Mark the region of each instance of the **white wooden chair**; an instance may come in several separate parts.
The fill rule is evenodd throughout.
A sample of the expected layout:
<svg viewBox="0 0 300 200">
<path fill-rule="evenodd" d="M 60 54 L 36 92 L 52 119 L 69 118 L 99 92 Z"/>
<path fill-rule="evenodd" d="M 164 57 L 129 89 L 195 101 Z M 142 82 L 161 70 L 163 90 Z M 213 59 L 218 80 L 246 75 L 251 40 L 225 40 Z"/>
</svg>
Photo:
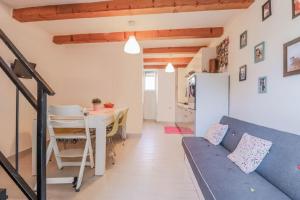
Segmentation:
<svg viewBox="0 0 300 200">
<path fill-rule="evenodd" d="M 121 128 L 121 136 L 124 141 L 127 137 L 126 134 L 127 115 L 128 115 L 129 108 L 126 108 L 123 112 L 123 114 L 119 122 L 119 128 Z"/>
<path fill-rule="evenodd" d="M 85 166 L 90 166 L 92 169 L 94 166 L 93 149 L 92 147 L 90 130 L 87 121 L 87 117 L 83 110 L 80 106 L 76 105 L 69 105 L 67 106 L 50 106 L 48 109 L 48 131 L 50 138 L 50 142 L 48 146 L 47 153 L 47 165 L 53 152 L 54 154 L 58 168 L 61 169 L 68 166 L 80 166 L 79 175 L 75 180 L 68 178 L 47 179 L 47 184 L 62 184 L 66 183 L 73 182 L 76 191 L 79 191 L 82 182 Z M 60 150 L 57 143 L 57 140 L 81 140 L 85 141 L 84 149 L 80 148 L 77 148 Z M 70 129 L 83 128 L 84 126 L 83 132 L 65 133 L 55 133 L 56 128 Z M 80 162 L 67 162 L 63 161 L 63 158 L 82 158 Z M 87 158 L 89 155 L 89 162 L 87 162 Z"/>
<path fill-rule="evenodd" d="M 116 112 L 114 115 L 114 119 L 113 123 L 108 126 L 107 129 L 106 135 L 107 141 L 107 143 L 109 146 L 108 150 L 109 156 L 112 159 L 112 163 L 114 166 L 115 162 L 115 158 L 116 154 L 115 149 L 115 144 L 113 140 L 113 138 L 118 132 L 119 127 L 119 123 L 122 117 L 123 117 L 123 113 L 121 110 L 120 112 Z"/>
</svg>

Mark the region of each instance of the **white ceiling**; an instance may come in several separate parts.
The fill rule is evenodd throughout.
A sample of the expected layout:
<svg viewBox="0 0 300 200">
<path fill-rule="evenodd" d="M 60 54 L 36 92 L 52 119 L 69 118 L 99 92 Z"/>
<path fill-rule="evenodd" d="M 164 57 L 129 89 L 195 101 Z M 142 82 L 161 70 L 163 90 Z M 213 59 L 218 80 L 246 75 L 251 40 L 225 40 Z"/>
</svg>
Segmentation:
<svg viewBox="0 0 300 200">
<path fill-rule="evenodd" d="M 241 12 L 241 10 L 225 10 L 221 11 L 210 11 L 178 13 L 153 14 L 149 15 L 122 16 L 112 17 L 91 18 L 81 19 L 59 20 L 52 21 L 32 22 L 28 22 L 34 24 L 49 33 L 51 36 L 56 35 L 61 35 L 85 33 L 110 32 L 135 31 L 146 30 L 169 29 L 194 28 L 209 27 L 215 27 L 224 26 L 232 18 Z M 161 47 L 188 46 L 209 45 L 212 39 L 178 39 L 176 40 L 163 40 L 143 41 L 139 41 L 142 47 Z M 54 4 L 77 3 L 100 1 L 98 0 L 0 0 L 7 3 L 13 8 Z M 130 26 L 127 22 L 132 20 L 135 21 L 135 26 Z"/>
<path fill-rule="evenodd" d="M 241 11 L 238 10 L 228 10 L 224 11 L 212 11 L 198 12 L 176 13 L 154 14 L 148 15 L 123 16 L 80 19 L 61 20 L 51 21 L 33 22 L 51 34 L 63 34 L 86 33 L 109 32 L 113 32 L 139 30 L 171 29 L 188 28 L 212 27 L 223 26 L 235 15 Z M 129 26 L 128 21 L 131 20 L 135 21 L 135 26 Z"/>
</svg>

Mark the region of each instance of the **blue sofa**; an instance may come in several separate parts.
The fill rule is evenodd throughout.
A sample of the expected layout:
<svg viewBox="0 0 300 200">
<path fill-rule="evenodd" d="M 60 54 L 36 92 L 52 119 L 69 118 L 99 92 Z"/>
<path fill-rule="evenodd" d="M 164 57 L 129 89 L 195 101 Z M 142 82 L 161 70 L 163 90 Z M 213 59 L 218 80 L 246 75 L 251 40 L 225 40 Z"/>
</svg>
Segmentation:
<svg viewBox="0 0 300 200">
<path fill-rule="evenodd" d="M 221 144 L 217 146 L 211 144 L 203 138 L 189 137 L 184 137 L 182 143 L 186 156 L 190 164 L 196 179 L 206 200 L 288 200 L 292 199 L 296 200 L 300 200 L 300 136 L 256 125 L 228 117 L 223 117 L 219 123 L 230 126 Z M 244 132 L 274 142 L 269 153 L 257 169 L 248 175 L 244 173 L 232 162 L 226 156 L 235 149 L 239 142 Z"/>
</svg>

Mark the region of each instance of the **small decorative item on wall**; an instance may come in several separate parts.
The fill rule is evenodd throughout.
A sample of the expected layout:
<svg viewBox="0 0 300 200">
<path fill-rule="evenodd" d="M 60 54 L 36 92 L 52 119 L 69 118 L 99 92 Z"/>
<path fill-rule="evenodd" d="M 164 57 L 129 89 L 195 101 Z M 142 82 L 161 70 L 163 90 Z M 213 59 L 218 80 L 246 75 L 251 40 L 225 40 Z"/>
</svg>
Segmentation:
<svg viewBox="0 0 300 200">
<path fill-rule="evenodd" d="M 293 14 L 293 18 L 297 18 L 295 17 L 300 16 L 300 0 L 292 0 L 293 7 L 292 5 L 293 9 L 293 13 L 291 14 Z"/>
<path fill-rule="evenodd" d="M 263 22 L 265 20 L 272 15 L 271 0 L 268 0 L 262 7 L 262 18 Z"/>
<path fill-rule="evenodd" d="M 240 49 L 241 49 L 247 46 L 247 31 L 244 31 L 240 36 Z"/>
<path fill-rule="evenodd" d="M 267 77 L 260 77 L 258 80 L 258 93 L 262 94 L 263 93 L 267 93 Z"/>
<path fill-rule="evenodd" d="M 285 44 L 284 45 L 284 66 L 283 73 L 284 71 L 284 76 L 288 76 L 298 74 L 300 74 L 300 37 Z"/>
<path fill-rule="evenodd" d="M 219 65 L 219 72 L 225 72 L 227 70 L 228 62 L 228 54 L 229 42 L 229 38 L 225 38 L 227 39 L 223 40 L 221 44 L 217 46 L 217 57 Z"/>
<path fill-rule="evenodd" d="M 255 62 L 256 63 L 263 61 L 264 61 L 265 57 L 265 42 L 263 42 L 255 46 L 254 50 L 254 54 Z"/>
<path fill-rule="evenodd" d="M 247 65 L 243 65 L 245 66 L 240 67 L 239 72 L 239 81 L 245 81 L 247 78 Z"/>
</svg>

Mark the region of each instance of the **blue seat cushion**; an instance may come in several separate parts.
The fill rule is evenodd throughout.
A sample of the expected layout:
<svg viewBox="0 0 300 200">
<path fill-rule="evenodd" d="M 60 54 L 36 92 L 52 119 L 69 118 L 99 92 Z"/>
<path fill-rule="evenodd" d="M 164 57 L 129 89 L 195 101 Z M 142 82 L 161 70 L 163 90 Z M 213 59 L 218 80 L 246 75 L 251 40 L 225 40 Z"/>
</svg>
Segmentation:
<svg viewBox="0 0 300 200">
<path fill-rule="evenodd" d="M 224 116 L 221 120 L 221 124 L 229 125 L 229 128 L 221 144 L 224 147 L 231 152 L 235 149 L 239 142 L 242 136 L 245 132 L 254 136 L 267 140 L 272 141 L 272 146 L 269 153 L 255 171 L 286 194 L 293 199 L 300 200 L 300 170 L 297 168 L 300 164 L 300 139 L 299 135 L 288 133 L 257 125 L 236 119 Z"/>
<path fill-rule="evenodd" d="M 284 200 L 291 199 L 277 188 L 257 173 L 255 172 L 248 174 L 243 173 L 236 165 L 227 158 L 227 156 L 230 152 L 220 145 L 216 146 L 211 144 L 206 140 L 202 138 L 188 137 L 183 137 L 182 143 L 187 157 L 203 194 L 206 200 L 265 200 L 269 199 L 276 200 Z"/>
</svg>

